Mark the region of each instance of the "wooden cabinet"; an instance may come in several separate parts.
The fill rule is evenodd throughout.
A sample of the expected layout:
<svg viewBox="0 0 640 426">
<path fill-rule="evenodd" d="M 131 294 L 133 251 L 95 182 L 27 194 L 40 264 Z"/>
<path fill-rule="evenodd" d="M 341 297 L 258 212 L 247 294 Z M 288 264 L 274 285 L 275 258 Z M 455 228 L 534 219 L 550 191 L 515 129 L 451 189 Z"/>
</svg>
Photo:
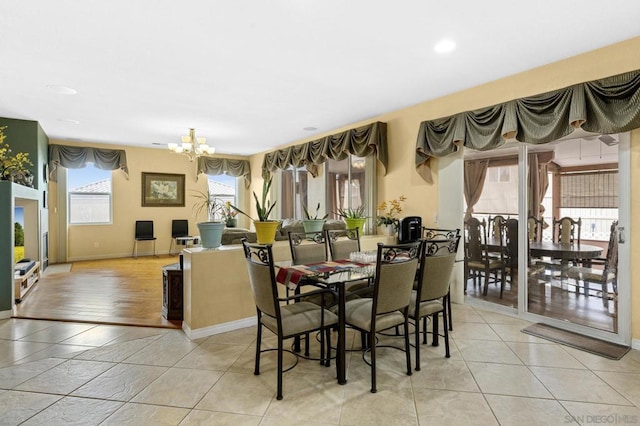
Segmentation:
<svg viewBox="0 0 640 426">
<path fill-rule="evenodd" d="M 167 265 L 163 267 L 163 289 L 162 312 L 163 317 L 169 320 L 183 320 L 183 273 L 179 263 L 175 264 Z"/>
</svg>

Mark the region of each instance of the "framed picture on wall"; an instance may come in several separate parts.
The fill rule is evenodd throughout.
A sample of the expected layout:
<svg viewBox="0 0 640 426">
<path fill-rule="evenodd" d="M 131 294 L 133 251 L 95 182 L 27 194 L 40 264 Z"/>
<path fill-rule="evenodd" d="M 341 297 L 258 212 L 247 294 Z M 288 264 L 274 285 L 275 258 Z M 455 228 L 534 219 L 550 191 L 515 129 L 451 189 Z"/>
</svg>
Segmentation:
<svg viewBox="0 0 640 426">
<path fill-rule="evenodd" d="M 154 173 L 142 172 L 142 207 L 185 207 L 185 174 Z"/>
</svg>

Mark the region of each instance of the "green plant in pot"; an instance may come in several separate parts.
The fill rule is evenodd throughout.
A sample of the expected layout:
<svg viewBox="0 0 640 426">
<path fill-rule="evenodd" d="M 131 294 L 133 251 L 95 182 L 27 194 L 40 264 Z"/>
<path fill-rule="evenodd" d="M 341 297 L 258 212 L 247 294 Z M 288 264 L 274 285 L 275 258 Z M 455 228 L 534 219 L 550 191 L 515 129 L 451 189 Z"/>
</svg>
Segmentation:
<svg viewBox="0 0 640 426">
<path fill-rule="evenodd" d="M 359 228 L 360 235 L 364 235 L 364 226 L 368 218 L 366 214 L 366 205 L 360 205 L 359 207 L 351 208 L 352 207 L 344 208 L 338 208 L 336 215 L 343 218 L 345 222 L 348 229 Z"/>
<path fill-rule="evenodd" d="M 206 211 L 208 217 L 208 221 L 201 222 L 197 223 L 200 234 L 201 243 L 204 248 L 216 248 L 221 245 L 222 235 L 225 226 L 225 222 L 219 220 L 224 207 L 224 204 L 212 194 L 210 192 L 194 191 L 194 197 L 196 201 L 193 207 L 196 218 Z"/>
<path fill-rule="evenodd" d="M 237 207 L 232 205 L 230 206 L 239 213 L 247 217 L 253 221 L 256 231 L 257 240 L 258 244 L 272 244 L 275 240 L 275 235 L 280 222 L 276 220 L 269 220 L 269 216 L 276 204 L 275 202 L 271 203 L 268 199 L 268 195 L 272 184 L 272 179 L 266 180 L 263 181 L 262 195 L 260 200 L 254 190 L 253 194 L 256 204 L 257 220 Z"/>
<path fill-rule="evenodd" d="M 318 202 L 313 216 L 309 211 L 305 205 L 303 205 L 303 210 L 305 215 L 305 219 L 303 221 L 303 225 L 306 232 L 321 232 L 323 229 L 325 221 L 329 214 L 325 214 L 324 216 L 320 216 L 320 202 Z"/>
</svg>

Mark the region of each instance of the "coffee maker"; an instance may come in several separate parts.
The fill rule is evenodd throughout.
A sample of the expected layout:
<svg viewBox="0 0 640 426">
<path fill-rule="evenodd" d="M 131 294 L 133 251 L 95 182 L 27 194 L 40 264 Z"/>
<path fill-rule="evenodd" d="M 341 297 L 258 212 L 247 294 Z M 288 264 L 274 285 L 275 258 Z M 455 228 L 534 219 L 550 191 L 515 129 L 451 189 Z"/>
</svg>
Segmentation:
<svg viewBox="0 0 640 426">
<path fill-rule="evenodd" d="M 422 230 L 421 221 L 421 217 L 417 216 L 408 216 L 399 220 L 398 229 L 398 243 L 402 244 L 405 243 L 409 243 L 419 241 L 421 238 Z"/>
</svg>

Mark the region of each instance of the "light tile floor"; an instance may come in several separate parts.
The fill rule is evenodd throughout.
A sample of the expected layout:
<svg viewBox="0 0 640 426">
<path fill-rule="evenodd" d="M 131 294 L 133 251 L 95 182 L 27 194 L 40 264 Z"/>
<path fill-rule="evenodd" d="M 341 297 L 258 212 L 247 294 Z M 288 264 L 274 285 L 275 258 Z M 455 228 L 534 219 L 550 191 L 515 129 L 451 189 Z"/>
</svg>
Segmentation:
<svg viewBox="0 0 640 426">
<path fill-rule="evenodd" d="M 454 305 L 455 330 L 452 334 L 450 359 L 444 359 L 444 346 L 421 345 L 422 369 L 407 377 L 402 351 L 379 349 L 378 394 L 370 393 L 370 372 L 358 351 L 348 352 L 348 383 L 342 387 L 335 382 L 335 367 L 326 368 L 313 361 L 303 360 L 284 376 L 284 400 L 275 400 L 275 352 L 263 353 L 261 375 L 253 375 L 255 327 L 191 341 L 179 330 L 10 319 L 0 321 L 0 425 L 93 425 L 197 425 L 357 425 L 370 424 L 391 425 L 440 424 L 463 425 L 592 424 L 597 423 L 634 424 L 640 422 L 640 352 L 631 350 L 621 361 L 612 361 L 520 333 L 526 321 L 462 305 Z M 266 331 L 263 347 L 274 347 L 275 339 Z M 359 337 L 350 332 L 349 342 L 359 342 Z M 286 355 L 285 364 L 293 363 L 293 355 Z"/>
</svg>

